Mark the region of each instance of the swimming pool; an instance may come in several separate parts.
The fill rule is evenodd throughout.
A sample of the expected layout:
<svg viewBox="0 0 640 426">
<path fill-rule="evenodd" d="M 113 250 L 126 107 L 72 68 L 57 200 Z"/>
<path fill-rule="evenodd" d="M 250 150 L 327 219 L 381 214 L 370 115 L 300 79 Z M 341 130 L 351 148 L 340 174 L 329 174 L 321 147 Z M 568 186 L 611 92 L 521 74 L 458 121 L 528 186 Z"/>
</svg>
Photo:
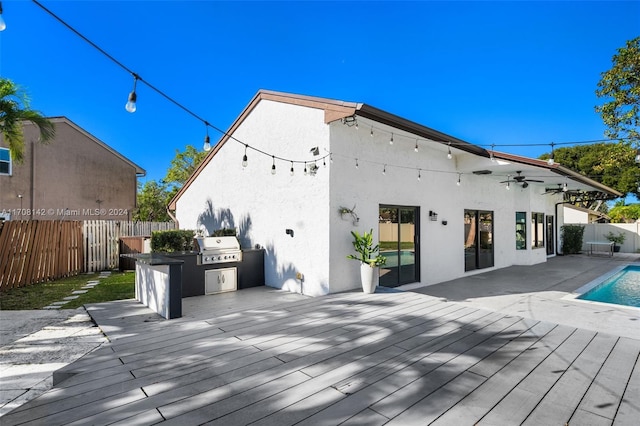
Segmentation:
<svg viewBox="0 0 640 426">
<path fill-rule="evenodd" d="M 640 265 L 627 265 L 616 269 L 609 274 L 596 281 L 589 284 L 578 290 L 579 293 L 583 288 L 586 292 L 580 295 L 577 299 L 607 303 L 636 307 L 640 307 Z"/>
<path fill-rule="evenodd" d="M 389 268 L 398 266 L 398 251 L 392 251 L 388 252 L 381 252 L 380 254 L 386 258 L 386 261 L 382 268 Z M 413 251 L 405 250 L 400 250 L 400 266 L 409 265 L 415 263 L 415 254 Z"/>
</svg>

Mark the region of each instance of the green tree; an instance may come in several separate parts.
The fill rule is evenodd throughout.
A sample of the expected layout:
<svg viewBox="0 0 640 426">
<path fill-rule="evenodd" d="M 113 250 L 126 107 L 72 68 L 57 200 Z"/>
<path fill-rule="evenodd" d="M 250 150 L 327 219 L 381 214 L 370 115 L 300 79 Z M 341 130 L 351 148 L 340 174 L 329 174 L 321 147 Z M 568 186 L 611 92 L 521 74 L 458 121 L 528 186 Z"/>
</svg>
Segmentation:
<svg viewBox="0 0 640 426">
<path fill-rule="evenodd" d="M 138 187 L 137 204 L 138 206 L 133 216 L 133 220 L 144 221 L 170 221 L 171 218 L 167 212 L 167 207 L 172 198 L 188 179 L 202 161 L 207 153 L 199 151 L 191 145 L 187 145 L 184 152 L 176 151 L 176 155 L 172 161 L 164 180 L 158 181 L 149 181 Z"/>
<path fill-rule="evenodd" d="M 13 160 L 17 163 L 22 163 L 24 155 L 24 145 L 23 122 L 28 121 L 33 123 L 38 127 L 40 135 L 40 142 L 45 143 L 53 139 L 55 132 L 54 124 L 39 112 L 31 109 L 28 95 L 13 82 L 6 78 L 0 77 L 0 131 L 8 145 Z"/>
<path fill-rule="evenodd" d="M 604 104 L 594 108 L 600 114 L 607 128 L 605 135 L 611 139 L 626 138 L 628 143 L 640 142 L 639 124 L 640 120 L 640 36 L 626 42 L 626 46 L 618 49 L 612 60 L 613 65 L 611 69 L 602 73 L 596 92 L 597 97 L 608 99 Z"/>
<path fill-rule="evenodd" d="M 626 205 L 622 204 L 618 204 L 609 210 L 608 214 L 613 223 L 632 223 L 639 219 L 640 219 L 640 204 L 634 204 Z"/>
<path fill-rule="evenodd" d="M 172 161 L 164 180 L 165 183 L 178 189 L 182 187 L 200 164 L 205 157 L 207 153 L 203 151 L 198 151 L 193 145 L 187 145 L 184 152 L 176 151 L 176 155 Z"/>
<path fill-rule="evenodd" d="M 578 172 L 594 180 L 617 190 L 625 195 L 632 194 L 639 197 L 638 184 L 640 177 L 640 169 L 635 162 L 636 151 L 626 143 L 600 143 L 596 144 L 557 148 L 554 152 L 554 160 L 561 165 Z M 549 154 L 543 154 L 540 159 L 549 159 Z"/>
<path fill-rule="evenodd" d="M 166 210 L 169 201 L 170 192 L 167 187 L 163 182 L 158 182 L 154 180 L 150 180 L 143 185 L 139 183 L 138 187 L 137 202 L 137 208 L 133 215 L 133 220 L 138 221 L 160 221 L 158 222 L 170 221 L 171 219 Z"/>
</svg>

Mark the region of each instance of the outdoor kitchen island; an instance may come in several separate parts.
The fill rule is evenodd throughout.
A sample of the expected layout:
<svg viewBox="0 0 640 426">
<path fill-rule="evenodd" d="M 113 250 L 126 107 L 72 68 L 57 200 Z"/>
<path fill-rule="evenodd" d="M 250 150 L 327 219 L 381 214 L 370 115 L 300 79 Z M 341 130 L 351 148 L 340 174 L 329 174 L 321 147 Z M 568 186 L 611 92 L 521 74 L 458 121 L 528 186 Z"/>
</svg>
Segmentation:
<svg viewBox="0 0 640 426">
<path fill-rule="evenodd" d="M 235 261 L 219 263 L 203 264 L 200 259 L 203 253 L 196 251 L 165 253 L 156 253 L 127 255 L 136 259 L 135 295 L 137 300 L 167 319 L 178 318 L 182 316 L 181 299 L 185 297 L 198 296 L 226 291 L 232 291 L 265 285 L 264 270 L 264 248 L 242 249 L 241 254 Z"/>
</svg>

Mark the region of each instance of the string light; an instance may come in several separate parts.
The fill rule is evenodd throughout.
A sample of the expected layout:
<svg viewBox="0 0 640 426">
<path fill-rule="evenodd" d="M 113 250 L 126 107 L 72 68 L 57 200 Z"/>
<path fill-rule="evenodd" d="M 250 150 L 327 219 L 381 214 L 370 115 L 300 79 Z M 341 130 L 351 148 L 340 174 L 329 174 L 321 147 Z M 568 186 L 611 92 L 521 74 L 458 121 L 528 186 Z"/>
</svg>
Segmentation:
<svg viewBox="0 0 640 426">
<path fill-rule="evenodd" d="M 272 161 L 273 159 L 271 170 L 271 174 L 273 175 L 277 174 L 276 173 L 275 156 L 272 155 Z"/>
<path fill-rule="evenodd" d="M 416 139 L 416 141 L 414 151 L 417 153 L 419 150 L 418 143 L 418 139 Z"/>
<path fill-rule="evenodd" d="M 326 168 L 326 164 L 325 157 L 323 157 L 323 167 Z"/>
<path fill-rule="evenodd" d="M 461 186 L 461 173 L 458 173 L 458 179 L 456 183 L 457 186 Z"/>
<path fill-rule="evenodd" d="M 303 171 L 305 176 L 309 175 L 308 174 L 307 165 L 306 161 L 304 164 L 304 169 Z"/>
<path fill-rule="evenodd" d="M 3 11 L 2 7 L 2 3 L 0 1 L 0 31 L 4 31 L 6 28 L 6 24 L 2 16 Z"/>
<path fill-rule="evenodd" d="M 355 162 L 355 166 L 357 170 L 359 167 L 358 160 L 356 157 Z"/>
<path fill-rule="evenodd" d="M 248 146 L 249 145 L 245 144 L 244 154 L 242 160 L 242 167 L 245 168 L 247 167 L 248 163 L 247 150 Z"/>
<path fill-rule="evenodd" d="M 386 175 L 386 164 L 384 164 L 383 170 L 382 174 L 385 175 Z"/>
<path fill-rule="evenodd" d="M 231 140 L 245 145 L 245 149 L 242 163 L 243 167 L 247 167 L 247 149 L 250 148 L 259 153 L 272 156 L 273 163 L 272 170 L 275 170 L 275 155 L 250 146 L 232 135 L 217 127 L 212 125 L 192 111 L 146 81 L 97 45 L 76 30 L 36 0 L 33 0 L 34 3 L 105 56 L 134 77 L 134 85 L 133 90 L 129 95 L 128 101 L 126 107 L 127 111 L 134 112 L 137 108 L 136 104 L 137 100 L 136 85 L 138 80 L 157 93 L 190 115 L 204 123 Z M 583 141 L 579 141 L 556 143 L 552 143 L 552 156 L 549 160 L 549 164 L 554 164 L 554 145 L 564 145 L 601 142 L 618 141 L 626 140 L 631 138 L 618 138 L 614 139 Z M 502 145 L 496 146 L 537 146 L 546 144 L 532 144 Z M 448 141 L 448 152 L 447 157 L 452 160 L 451 148 L 452 143 Z M 276 157 L 280 160 L 296 162 L 301 163 L 302 161 L 291 160 L 286 158 Z M 2 16 L 2 6 L 0 1 L 0 23 L 3 23 Z M 370 129 L 370 134 L 373 138 L 374 127 L 373 124 Z M 640 149 L 635 159 L 640 162 Z M 444 141 L 433 141 L 426 139 L 430 142 L 445 143 Z M 354 120 L 354 125 L 358 130 L 358 122 Z M 491 156 L 493 156 L 493 150 L 496 145 L 492 144 L 492 149 Z M 334 162 L 329 152 L 330 161 Z M 356 158 L 356 167 L 358 167 L 358 161 Z M 461 146 L 467 144 L 460 142 Z M 393 140 L 393 133 L 390 138 Z"/>
<path fill-rule="evenodd" d="M 205 122 L 206 131 L 206 135 L 204 139 L 204 141 L 203 150 L 206 152 L 210 151 L 211 147 L 209 134 L 208 133 L 208 127 L 209 123 L 207 122 Z"/>
<path fill-rule="evenodd" d="M 392 145 L 394 144 L 393 133 L 391 133 L 391 138 L 390 136 L 389 144 Z"/>
<path fill-rule="evenodd" d="M 506 190 L 510 190 L 510 175 L 508 175 L 507 177 L 506 188 L 505 186 Z"/>
<path fill-rule="evenodd" d="M 291 165 L 290 174 L 292 176 L 294 176 L 294 168 L 293 161 L 291 161 Z"/>
<path fill-rule="evenodd" d="M 419 182 L 421 179 L 421 169 L 418 169 L 418 176 L 417 178 Z"/>
<path fill-rule="evenodd" d="M 555 143 L 553 142 L 551 142 L 551 153 L 550 157 L 547 162 L 548 165 L 554 165 L 555 162 L 554 157 L 554 147 Z"/>
<path fill-rule="evenodd" d="M 494 149 L 495 145 L 493 143 L 491 146 L 490 159 L 490 161 L 495 162 L 496 160 L 494 154 Z"/>
<path fill-rule="evenodd" d="M 128 98 L 128 100 L 125 106 L 125 108 L 128 112 L 133 113 L 136 111 L 137 107 L 136 103 L 137 99 L 136 88 L 138 77 L 136 74 L 133 74 L 134 80 L 133 86 L 133 90 L 129 93 Z"/>
</svg>

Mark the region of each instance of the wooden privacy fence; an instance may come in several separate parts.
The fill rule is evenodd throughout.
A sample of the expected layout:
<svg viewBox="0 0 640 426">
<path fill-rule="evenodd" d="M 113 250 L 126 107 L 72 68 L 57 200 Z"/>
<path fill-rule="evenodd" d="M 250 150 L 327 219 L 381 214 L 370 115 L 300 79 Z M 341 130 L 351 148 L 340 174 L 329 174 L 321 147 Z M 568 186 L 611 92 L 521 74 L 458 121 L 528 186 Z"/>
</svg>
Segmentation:
<svg viewBox="0 0 640 426">
<path fill-rule="evenodd" d="M 10 221 L 0 223 L 0 289 L 4 290 L 72 275 L 76 275 L 82 271 L 83 265 L 82 232 L 82 222 L 78 221 Z"/>
<path fill-rule="evenodd" d="M 119 264 L 119 241 L 121 237 L 130 236 L 151 236 L 152 231 L 157 231 L 175 229 L 175 222 L 136 222 L 120 221 L 97 220 L 93 221 L 84 221 L 83 229 L 84 241 L 85 266 L 84 272 L 94 272 L 113 269 L 117 268 Z"/>
<path fill-rule="evenodd" d="M 102 220 L 90 221 L 32 221 L 0 221 L 0 290 L 18 287 L 78 274 L 82 272 L 94 272 L 118 268 L 119 262 L 119 241 L 122 236 L 150 236 L 153 231 L 175 229 L 175 222 L 135 222 Z"/>
</svg>

